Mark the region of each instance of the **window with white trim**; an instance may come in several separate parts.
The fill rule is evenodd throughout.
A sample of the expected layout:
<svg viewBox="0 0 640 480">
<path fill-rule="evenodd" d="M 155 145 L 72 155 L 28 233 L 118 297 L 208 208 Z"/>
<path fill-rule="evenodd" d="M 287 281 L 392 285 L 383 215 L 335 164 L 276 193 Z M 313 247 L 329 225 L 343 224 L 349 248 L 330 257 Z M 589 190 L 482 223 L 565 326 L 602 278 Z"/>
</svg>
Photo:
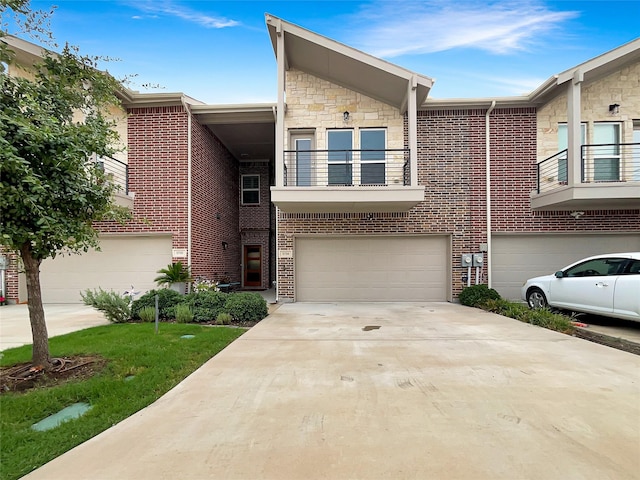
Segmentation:
<svg viewBox="0 0 640 480">
<path fill-rule="evenodd" d="M 568 148 L 568 132 L 566 123 L 562 123 L 558 125 L 558 152 Z M 567 165 L 567 158 L 566 155 L 558 160 L 558 182 L 567 182 L 568 178 Z M 586 144 L 586 123 L 581 123 L 581 135 L 580 144 L 582 145 Z"/>
<path fill-rule="evenodd" d="M 620 139 L 621 125 L 617 122 L 594 122 L 592 154 L 593 152 L 593 181 L 620 181 Z"/>
<path fill-rule="evenodd" d="M 242 205 L 256 205 L 260 203 L 260 175 L 242 175 L 241 180 L 241 187 Z"/>
</svg>

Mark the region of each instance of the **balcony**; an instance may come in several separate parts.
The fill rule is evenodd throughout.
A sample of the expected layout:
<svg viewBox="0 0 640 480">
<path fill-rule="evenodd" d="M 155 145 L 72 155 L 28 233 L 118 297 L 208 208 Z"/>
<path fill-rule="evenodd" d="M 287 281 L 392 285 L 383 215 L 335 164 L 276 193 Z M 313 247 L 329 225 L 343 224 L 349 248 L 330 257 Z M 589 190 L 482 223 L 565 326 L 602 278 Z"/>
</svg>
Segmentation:
<svg viewBox="0 0 640 480">
<path fill-rule="evenodd" d="M 100 156 L 95 159 L 96 164 L 119 189 L 115 192 L 115 203 L 119 205 L 131 208 L 133 205 L 133 192 L 129 192 L 129 186 L 128 165 L 121 161 L 112 157 L 102 157 Z"/>
<path fill-rule="evenodd" d="M 568 165 L 567 150 L 563 150 L 537 164 L 537 186 L 531 197 L 531 205 L 534 210 L 576 210 L 635 209 L 640 208 L 640 143 L 629 143 L 625 144 L 604 144 L 582 145 L 579 178 L 572 180 L 568 175 Z"/>
<path fill-rule="evenodd" d="M 271 188 L 273 203 L 286 213 L 394 212 L 407 211 L 424 200 L 424 187 L 411 185 L 411 180 L 408 149 L 392 150 L 300 150 L 284 152 L 284 173 L 281 183 Z"/>
</svg>

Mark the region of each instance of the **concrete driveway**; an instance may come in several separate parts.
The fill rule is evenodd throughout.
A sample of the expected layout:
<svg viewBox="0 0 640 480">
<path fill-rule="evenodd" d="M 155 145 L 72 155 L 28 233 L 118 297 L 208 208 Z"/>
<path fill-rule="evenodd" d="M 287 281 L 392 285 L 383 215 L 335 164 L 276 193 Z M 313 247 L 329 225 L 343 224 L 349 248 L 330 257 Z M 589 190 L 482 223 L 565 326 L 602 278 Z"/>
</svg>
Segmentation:
<svg viewBox="0 0 640 480">
<path fill-rule="evenodd" d="M 358 479 L 637 479 L 640 468 L 640 357 L 477 310 L 447 303 L 410 304 L 285 304 L 154 404 L 25 477 L 29 479 Z"/>
<path fill-rule="evenodd" d="M 60 335 L 95 326 L 109 324 L 102 313 L 90 307 L 79 304 L 44 304 L 45 315 L 49 337 Z M 0 351 L 10 348 L 32 343 L 32 336 L 29 318 L 28 307 L 25 303 L 18 305 L 6 305 L 0 307 Z"/>
</svg>

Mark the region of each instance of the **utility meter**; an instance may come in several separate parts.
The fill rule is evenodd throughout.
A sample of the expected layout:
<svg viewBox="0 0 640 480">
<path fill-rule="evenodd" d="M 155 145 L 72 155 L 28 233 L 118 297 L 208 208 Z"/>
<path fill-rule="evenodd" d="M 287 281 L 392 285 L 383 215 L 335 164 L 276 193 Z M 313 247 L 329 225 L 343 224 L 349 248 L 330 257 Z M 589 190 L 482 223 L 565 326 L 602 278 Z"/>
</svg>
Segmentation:
<svg viewBox="0 0 640 480">
<path fill-rule="evenodd" d="M 461 257 L 461 266 L 464 267 L 468 267 L 472 266 L 473 261 L 472 254 L 462 254 Z"/>
<path fill-rule="evenodd" d="M 483 253 L 477 253 L 472 255 L 472 266 L 476 267 L 480 267 L 484 265 L 483 264 L 484 258 Z"/>
</svg>

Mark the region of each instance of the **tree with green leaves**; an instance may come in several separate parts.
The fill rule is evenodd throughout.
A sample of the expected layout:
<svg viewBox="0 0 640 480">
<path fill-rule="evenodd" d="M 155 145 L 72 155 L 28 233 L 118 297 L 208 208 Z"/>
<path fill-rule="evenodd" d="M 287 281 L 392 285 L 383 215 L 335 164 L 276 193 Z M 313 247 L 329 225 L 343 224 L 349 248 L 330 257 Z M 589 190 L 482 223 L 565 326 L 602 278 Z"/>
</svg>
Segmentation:
<svg viewBox="0 0 640 480">
<path fill-rule="evenodd" d="M 110 219 L 126 219 L 130 213 L 114 204 L 113 197 L 116 188 L 95 161 L 96 156 L 111 156 L 118 139 L 113 120 L 106 115 L 111 106 L 120 104 L 116 94 L 122 87 L 116 80 L 96 68 L 97 58 L 84 57 L 68 46 L 59 54 L 45 53 L 41 62 L 33 67 L 33 77 L 23 78 L 0 72 L 0 196 L 2 203 L 0 230 L 0 245 L 18 254 L 22 260 L 26 276 L 29 313 L 33 339 L 33 364 L 51 368 L 47 329 L 42 302 L 39 272 L 42 261 L 64 252 L 85 252 L 98 246 L 98 233 L 94 227 L 94 222 Z M 13 0 L 19 6 L 29 3 Z M 5 9 L 8 1 L 2 0 Z M 6 35 L 0 36 L 0 44 Z"/>
</svg>

